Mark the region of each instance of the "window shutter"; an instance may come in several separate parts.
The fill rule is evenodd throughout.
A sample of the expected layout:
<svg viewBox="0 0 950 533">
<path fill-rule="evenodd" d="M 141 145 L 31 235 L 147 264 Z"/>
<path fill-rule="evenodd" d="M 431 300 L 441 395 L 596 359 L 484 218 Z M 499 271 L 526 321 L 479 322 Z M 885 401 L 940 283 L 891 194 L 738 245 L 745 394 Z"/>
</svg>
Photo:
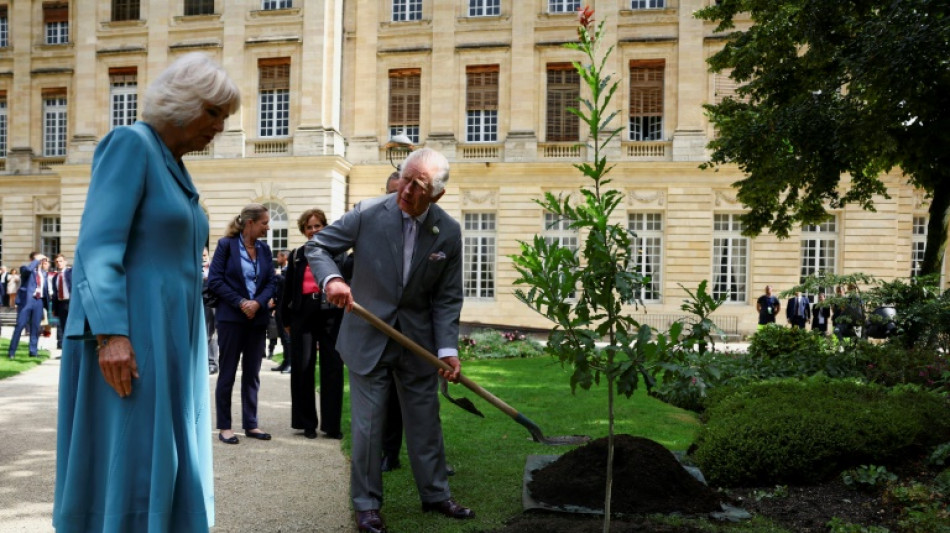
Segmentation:
<svg viewBox="0 0 950 533">
<path fill-rule="evenodd" d="M 49 23 L 68 22 L 68 4 L 64 3 L 47 3 L 43 5 L 44 23 L 49 24 Z"/>
<path fill-rule="evenodd" d="M 498 93 L 499 65 L 479 65 L 466 67 L 467 83 L 466 111 L 498 110 Z"/>
<path fill-rule="evenodd" d="M 290 64 L 290 57 L 283 57 L 281 58 L 263 58 L 258 60 L 258 65 L 260 76 L 259 91 L 277 90 L 289 90 Z"/>
<path fill-rule="evenodd" d="M 135 83 L 137 80 L 137 67 L 131 66 L 133 67 L 113 67 L 108 70 L 110 79 L 110 83 L 114 84 L 121 83 Z"/>
<path fill-rule="evenodd" d="M 547 112 L 546 141 L 579 141 L 579 118 L 567 109 L 572 107 L 576 108 L 578 104 L 580 77 L 571 63 L 549 63 L 547 67 Z"/>
<path fill-rule="evenodd" d="M 390 93 L 389 122 L 390 126 L 411 126 L 420 125 L 421 79 L 421 69 L 415 68 L 395 69 L 389 71 Z"/>
<path fill-rule="evenodd" d="M 0 18 L 7 18 L 8 14 L 8 9 L 7 5 L 0 5 Z"/>
<path fill-rule="evenodd" d="M 45 88 L 41 89 L 41 95 L 43 99 L 58 98 L 65 98 L 67 95 L 67 91 L 65 87 L 56 87 L 52 88 Z"/>
<path fill-rule="evenodd" d="M 663 116 L 663 93 L 665 60 L 634 60 L 630 62 L 630 116 Z"/>
</svg>

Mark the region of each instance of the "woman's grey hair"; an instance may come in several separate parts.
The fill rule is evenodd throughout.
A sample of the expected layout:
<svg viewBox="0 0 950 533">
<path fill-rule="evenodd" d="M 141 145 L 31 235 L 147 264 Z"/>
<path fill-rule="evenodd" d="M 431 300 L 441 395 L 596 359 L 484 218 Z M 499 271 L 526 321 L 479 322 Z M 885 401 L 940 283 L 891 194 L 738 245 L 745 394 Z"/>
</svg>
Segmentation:
<svg viewBox="0 0 950 533">
<path fill-rule="evenodd" d="M 200 116 L 205 105 L 209 104 L 222 107 L 227 115 L 233 114 L 240 107 L 240 92 L 237 86 L 220 65 L 205 54 L 198 52 L 191 52 L 179 58 L 156 78 L 149 86 L 144 97 L 142 116 L 144 121 L 156 126 L 174 125 L 181 127 Z"/>
<path fill-rule="evenodd" d="M 423 148 L 410 153 L 401 165 L 401 172 L 400 176 L 404 176 L 408 170 L 412 169 L 416 174 L 426 172 L 430 174 L 431 192 L 429 197 L 435 197 L 442 193 L 449 178 L 449 164 L 444 155 L 430 148 Z"/>
<path fill-rule="evenodd" d="M 234 237 L 242 233 L 247 221 L 258 221 L 268 212 L 268 208 L 262 204 L 256 203 L 245 205 L 240 214 L 231 220 L 225 233 L 225 237 Z"/>
</svg>

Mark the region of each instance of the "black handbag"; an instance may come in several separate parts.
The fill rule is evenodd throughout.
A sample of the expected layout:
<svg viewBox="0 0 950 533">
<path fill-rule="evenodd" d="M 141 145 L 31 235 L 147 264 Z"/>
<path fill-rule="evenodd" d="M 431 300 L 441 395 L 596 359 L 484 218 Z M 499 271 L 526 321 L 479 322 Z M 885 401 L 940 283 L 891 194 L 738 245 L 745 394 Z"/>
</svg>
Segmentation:
<svg viewBox="0 0 950 533">
<path fill-rule="evenodd" d="M 203 287 L 202 293 L 203 301 L 205 307 L 216 308 L 220 301 L 219 295 L 215 294 L 207 285 Z"/>
</svg>

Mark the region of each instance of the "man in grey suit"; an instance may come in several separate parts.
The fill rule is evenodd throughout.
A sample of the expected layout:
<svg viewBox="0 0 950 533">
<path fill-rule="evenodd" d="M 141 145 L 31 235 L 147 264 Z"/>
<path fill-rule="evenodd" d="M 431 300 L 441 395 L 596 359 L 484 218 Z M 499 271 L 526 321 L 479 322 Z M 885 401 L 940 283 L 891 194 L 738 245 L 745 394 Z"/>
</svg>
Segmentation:
<svg viewBox="0 0 950 533">
<path fill-rule="evenodd" d="M 403 164 L 397 193 L 361 202 L 354 209 L 313 237 L 306 245 L 306 256 L 330 303 L 350 310 L 354 301 L 439 357 L 453 369 L 438 373 L 454 383 L 459 380 L 458 327 L 463 298 L 461 275 L 461 232 L 459 224 L 437 205 L 449 176 L 448 161 L 438 152 L 425 148 L 411 153 Z M 453 500 L 448 486 L 437 391 L 437 370 L 358 317 L 348 313 L 344 318 L 336 347 L 349 370 L 352 432 L 351 494 L 359 531 L 376 532 L 387 530 L 379 513 L 383 495 L 380 457 L 387 399 L 393 382 L 398 389 L 405 427 L 407 450 L 424 511 L 436 511 L 453 518 L 472 518 L 474 513 Z M 332 257 L 353 247 L 354 254 L 352 289 L 342 278 Z"/>
</svg>

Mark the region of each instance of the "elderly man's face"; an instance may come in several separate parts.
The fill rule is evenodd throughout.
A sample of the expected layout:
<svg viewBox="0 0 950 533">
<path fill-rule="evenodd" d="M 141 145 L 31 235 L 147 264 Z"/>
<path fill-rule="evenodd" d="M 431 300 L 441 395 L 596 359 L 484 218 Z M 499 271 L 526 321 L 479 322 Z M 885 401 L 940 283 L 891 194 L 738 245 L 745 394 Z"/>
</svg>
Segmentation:
<svg viewBox="0 0 950 533">
<path fill-rule="evenodd" d="M 434 197 L 431 196 L 431 173 L 426 169 L 419 166 L 413 166 L 404 170 L 399 182 L 397 192 L 397 199 L 398 205 L 402 211 L 413 217 L 423 214 L 431 204 L 437 202 L 444 193 L 444 190 Z"/>
</svg>

